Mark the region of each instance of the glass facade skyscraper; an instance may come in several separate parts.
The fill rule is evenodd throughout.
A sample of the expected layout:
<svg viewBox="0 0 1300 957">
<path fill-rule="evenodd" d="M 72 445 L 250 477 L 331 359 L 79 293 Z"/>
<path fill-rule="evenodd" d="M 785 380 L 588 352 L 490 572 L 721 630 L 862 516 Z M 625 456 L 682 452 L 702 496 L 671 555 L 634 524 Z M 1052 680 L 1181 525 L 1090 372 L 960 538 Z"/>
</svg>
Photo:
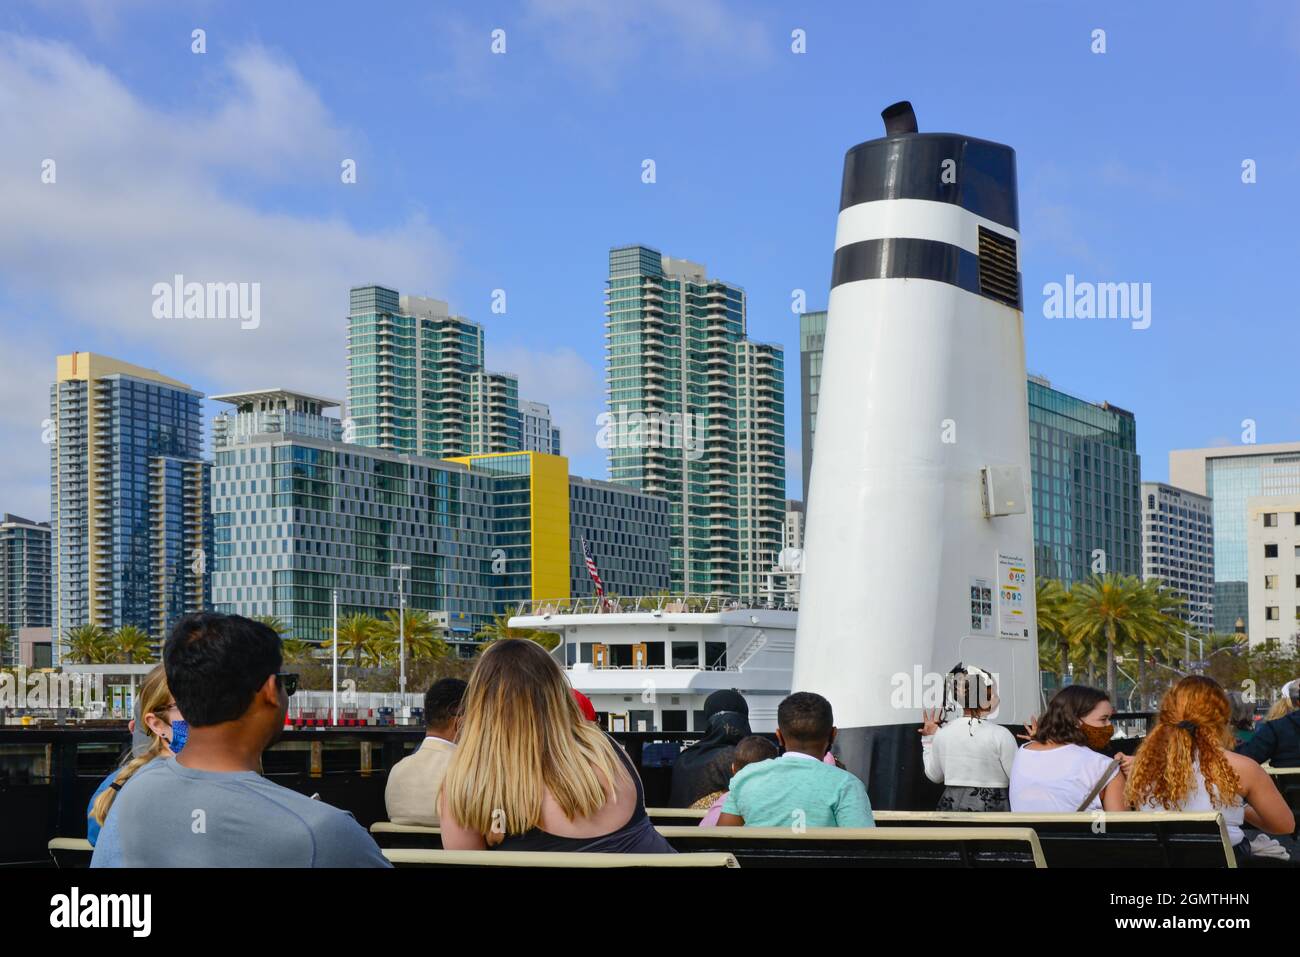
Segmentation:
<svg viewBox="0 0 1300 957">
<path fill-rule="evenodd" d="M 450 313 L 448 303 L 427 297 L 402 295 L 386 287 L 371 284 L 350 290 L 348 345 L 348 404 L 350 441 L 365 446 L 439 459 L 461 455 L 520 451 L 524 441 L 517 376 L 484 370 L 484 330 L 480 324 Z"/>
<path fill-rule="evenodd" d="M 1239 619 L 1249 629 L 1248 559 L 1247 540 L 1248 535 L 1247 502 L 1254 497 L 1300 494 L 1300 443 L 1267 444 L 1170 451 L 1169 459 L 1170 483 L 1212 499 L 1214 542 L 1214 630 L 1221 634 L 1232 634 Z"/>
<path fill-rule="evenodd" d="M 69 628 L 91 623 L 112 630 L 124 625 L 138 625 L 159 643 L 177 617 L 209 606 L 212 527 L 206 463 L 201 459 L 201 393 L 155 372 L 89 352 L 58 356 L 56 381 L 51 390 L 52 420 L 55 430 L 51 451 L 51 516 L 55 655 Z"/>
<path fill-rule="evenodd" d="M 0 666 L 17 664 L 18 631 L 22 628 L 48 628 L 51 624 L 51 528 L 49 523 L 39 523 L 11 514 L 4 514 L 0 521 L 0 624 L 10 629 L 10 640 L 0 642 Z"/>
<path fill-rule="evenodd" d="M 1029 377 L 1028 394 L 1036 574 L 1041 578 L 1056 578 L 1068 586 L 1099 571 L 1137 576 L 1142 574 L 1141 553 L 1140 458 L 1136 451 L 1136 428 L 1133 414 L 1108 403 L 1094 404 L 1051 388 L 1045 379 Z"/>
<path fill-rule="evenodd" d="M 673 588 L 693 594 L 757 595 L 781 548 L 785 490 L 784 356 L 782 348 L 747 339 L 745 294 L 739 287 L 708 277 L 702 265 L 666 256 L 648 247 L 635 245 L 611 249 L 606 297 L 606 375 L 608 402 L 603 444 L 609 449 L 611 481 L 668 498 L 671 518 L 671 575 Z"/>
<path fill-rule="evenodd" d="M 581 538 L 587 539 L 607 594 L 629 597 L 649 596 L 669 590 L 671 581 L 669 555 L 670 514 L 668 500 L 613 483 L 570 476 L 569 480 L 570 540 L 570 594 L 574 597 L 594 597 L 595 590 L 582 553 Z"/>
<path fill-rule="evenodd" d="M 801 393 L 802 469 L 802 493 L 806 504 L 808 495 L 816 426 L 817 410 L 827 317 L 827 311 L 805 312 L 800 317 L 800 371 Z"/>
</svg>

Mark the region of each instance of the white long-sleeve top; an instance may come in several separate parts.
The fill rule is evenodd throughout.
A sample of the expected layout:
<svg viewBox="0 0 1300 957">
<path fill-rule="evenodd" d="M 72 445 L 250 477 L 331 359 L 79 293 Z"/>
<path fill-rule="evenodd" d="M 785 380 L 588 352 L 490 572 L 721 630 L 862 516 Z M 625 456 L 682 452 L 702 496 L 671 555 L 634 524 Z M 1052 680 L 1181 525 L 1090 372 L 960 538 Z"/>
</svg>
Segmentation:
<svg viewBox="0 0 1300 957">
<path fill-rule="evenodd" d="M 924 772 L 931 781 L 951 786 L 968 787 L 1008 788 L 1011 770 L 1018 750 L 1014 737 L 1008 729 L 989 720 L 960 716 L 949 721 L 934 734 L 922 737 Z"/>
</svg>

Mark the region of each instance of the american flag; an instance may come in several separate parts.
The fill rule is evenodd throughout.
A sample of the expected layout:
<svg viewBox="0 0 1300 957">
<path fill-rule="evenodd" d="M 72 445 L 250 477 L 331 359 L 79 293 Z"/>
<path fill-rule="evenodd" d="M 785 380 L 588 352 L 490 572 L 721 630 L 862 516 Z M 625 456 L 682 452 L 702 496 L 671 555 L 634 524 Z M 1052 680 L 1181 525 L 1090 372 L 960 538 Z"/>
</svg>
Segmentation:
<svg viewBox="0 0 1300 957">
<path fill-rule="evenodd" d="M 596 593 L 598 597 L 603 597 L 604 591 L 604 587 L 603 582 L 598 572 L 597 567 L 591 549 L 590 545 L 586 538 L 582 536 L 581 541 L 581 545 L 586 567 L 596 587 Z"/>
</svg>

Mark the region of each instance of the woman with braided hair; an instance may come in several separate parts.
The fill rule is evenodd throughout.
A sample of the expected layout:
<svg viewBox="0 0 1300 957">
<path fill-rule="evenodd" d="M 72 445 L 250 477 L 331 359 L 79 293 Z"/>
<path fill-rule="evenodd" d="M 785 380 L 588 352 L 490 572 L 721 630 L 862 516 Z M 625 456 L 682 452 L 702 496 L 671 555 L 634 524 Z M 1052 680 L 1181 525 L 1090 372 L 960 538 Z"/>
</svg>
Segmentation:
<svg viewBox="0 0 1300 957">
<path fill-rule="evenodd" d="M 1155 726 L 1147 735 L 1130 767 L 1125 798 L 1140 811 L 1222 811 L 1229 837 L 1239 861 L 1252 855 L 1242 827 L 1245 823 L 1271 834 L 1291 834 L 1296 826 L 1294 816 L 1269 776 L 1254 760 L 1233 752 L 1234 739 L 1230 729 L 1231 703 L 1220 685 L 1208 677 L 1193 675 L 1182 678 L 1163 696 Z"/>
</svg>

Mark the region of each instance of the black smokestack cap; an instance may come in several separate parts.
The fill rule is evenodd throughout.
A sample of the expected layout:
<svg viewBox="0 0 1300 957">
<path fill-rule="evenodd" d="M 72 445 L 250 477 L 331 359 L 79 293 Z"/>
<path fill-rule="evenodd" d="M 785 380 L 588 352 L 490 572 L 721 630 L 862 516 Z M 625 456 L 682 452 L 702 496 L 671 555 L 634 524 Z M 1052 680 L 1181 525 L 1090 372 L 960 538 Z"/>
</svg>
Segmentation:
<svg viewBox="0 0 1300 957">
<path fill-rule="evenodd" d="M 916 133 L 918 130 L 916 118 L 912 105 L 909 101 L 900 101 L 885 108 L 881 114 L 885 124 L 886 135 L 891 136 L 901 134 Z"/>
</svg>

